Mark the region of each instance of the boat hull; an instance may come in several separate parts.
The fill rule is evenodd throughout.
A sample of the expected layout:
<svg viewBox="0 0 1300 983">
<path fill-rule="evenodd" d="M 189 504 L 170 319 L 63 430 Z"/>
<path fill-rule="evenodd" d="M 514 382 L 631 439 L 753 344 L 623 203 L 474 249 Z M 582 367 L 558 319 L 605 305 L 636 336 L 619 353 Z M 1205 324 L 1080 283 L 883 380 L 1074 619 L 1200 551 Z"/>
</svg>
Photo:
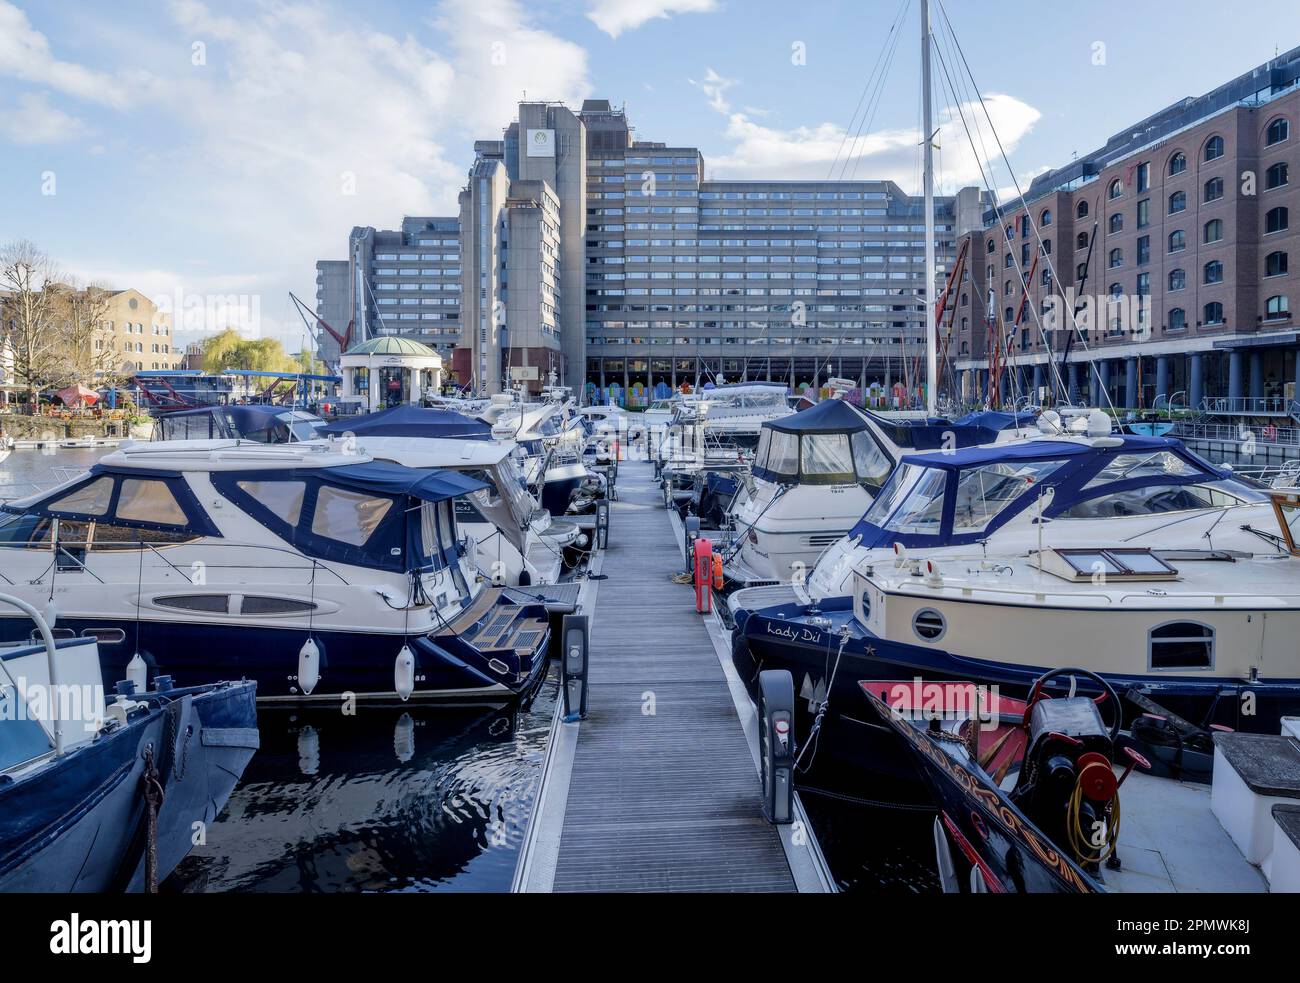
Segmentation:
<svg viewBox="0 0 1300 983">
<path fill-rule="evenodd" d="M 489 659 L 456 636 L 408 637 L 400 633 L 310 629 L 305 625 L 277 627 L 172 621 L 148 621 L 70 615 L 59 618 L 58 629 L 78 635 L 93 632 L 100 636 L 100 661 L 104 680 L 114 681 L 126 678 L 126 665 L 137 651 L 147 664 L 150 679 L 161 672 L 197 685 L 241 677 L 257 681 L 259 700 L 280 702 L 362 700 L 397 700 L 395 676 L 396 657 L 405 643 L 415 657 L 413 700 L 493 699 L 504 702 L 531 691 L 540 681 L 546 666 L 546 637 L 524 658 L 516 658 L 494 670 Z M 308 695 L 299 684 L 299 651 L 310 636 L 319 648 L 320 680 Z M 17 618 L 0 619 L 0 632 L 7 641 L 26 641 L 29 624 Z M 120 642 L 104 642 L 103 636 L 115 628 L 123 634 Z"/>
<path fill-rule="evenodd" d="M 245 681 L 205 691 L 194 688 L 168 693 L 169 701 L 119 730 L 101 735 L 94 742 L 0 785 L 0 892 L 74 892 L 139 891 L 145 889 L 146 807 L 143 792 L 146 747 L 152 749 L 164 795 L 157 817 L 156 854 L 160 881 L 189 853 L 195 834 L 216 819 L 258 745 L 254 683 Z"/>
<path fill-rule="evenodd" d="M 818 703 L 829 700 L 819 748 L 840 762 L 870 772 L 900 774 L 900 744 L 866 703 L 857 683 L 863 679 L 914 681 L 964 680 L 991 687 L 1008 696 L 1024 697 L 1035 679 L 1052 667 L 968 658 L 940 648 L 907 645 L 880 639 L 854 620 L 850 598 L 825 599 L 814 617 L 796 603 L 737 614 L 737 629 L 746 644 L 733 643 L 733 660 L 742 679 L 749 683 L 762 669 L 786 669 L 792 673 L 797 699 L 796 738 L 804 740 Z M 1279 733 L 1282 717 L 1300 714 L 1300 678 L 1253 682 L 1223 677 L 1101 674 L 1119 693 L 1139 686 L 1154 702 L 1207 729 L 1212 723 L 1251 733 Z M 1125 702 L 1126 723 L 1142 711 Z"/>
</svg>

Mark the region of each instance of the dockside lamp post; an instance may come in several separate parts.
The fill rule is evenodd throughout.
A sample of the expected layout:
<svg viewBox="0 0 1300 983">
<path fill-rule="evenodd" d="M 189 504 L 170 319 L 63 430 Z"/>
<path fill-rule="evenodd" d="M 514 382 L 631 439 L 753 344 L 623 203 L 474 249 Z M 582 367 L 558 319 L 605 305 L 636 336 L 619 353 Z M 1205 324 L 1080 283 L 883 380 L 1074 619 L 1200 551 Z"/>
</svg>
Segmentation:
<svg viewBox="0 0 1300 983">
<path fill-rule="evenodd" d="M 790 824 L 793 820 L 793 790 L 795 759 L 795 746 L 793 729 L 794 711 L 794 692 L 792 676 L 788 670 L 765 670 L 760 673 L 760 695 L 759 718 L 760 760 L 764 817 L 772 824 Z"/>
<path fill-rule="evenodd" d="M 561 669 L 564 700 L 564 722 L 569 723 L 587 718 L 588 696 L 589 643 L 589 623 L 586 615 L 568 614 L 563 617 L 561 633 L 563 641 Z"/>
</svg>

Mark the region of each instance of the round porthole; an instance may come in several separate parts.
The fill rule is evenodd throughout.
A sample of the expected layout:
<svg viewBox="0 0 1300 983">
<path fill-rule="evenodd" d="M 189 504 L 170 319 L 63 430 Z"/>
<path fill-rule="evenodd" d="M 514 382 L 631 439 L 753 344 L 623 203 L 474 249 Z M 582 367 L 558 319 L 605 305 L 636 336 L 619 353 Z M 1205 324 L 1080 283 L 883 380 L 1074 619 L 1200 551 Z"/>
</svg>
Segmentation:
<svg viewBox="0 0 1300 983">
<path fill-rule="evenodd" d="M 912 621 L 913 630 L 917 637 L 928 642 L 934 642 L 942 638 L 946 631 L 946 622 L 942 614 L 931 608 L 923 608 L 915 614 Z"/>
</svg>

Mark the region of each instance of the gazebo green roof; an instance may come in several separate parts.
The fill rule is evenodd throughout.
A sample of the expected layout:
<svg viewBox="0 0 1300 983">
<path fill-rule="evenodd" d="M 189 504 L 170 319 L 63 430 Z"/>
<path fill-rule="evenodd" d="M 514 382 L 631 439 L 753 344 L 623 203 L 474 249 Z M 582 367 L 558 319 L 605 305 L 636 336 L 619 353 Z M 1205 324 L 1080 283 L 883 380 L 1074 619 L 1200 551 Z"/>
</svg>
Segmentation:
<svg viewBox="0 0 1300 983">
<path fill-rule="evenodd" d="M 440 357 L 436 351 L 428 346 L 414 340 L 393 336 L 379 336 L 357 344 L 343 354 L 348 355 L 401 355 L 419 357 Z"/>
</svg>

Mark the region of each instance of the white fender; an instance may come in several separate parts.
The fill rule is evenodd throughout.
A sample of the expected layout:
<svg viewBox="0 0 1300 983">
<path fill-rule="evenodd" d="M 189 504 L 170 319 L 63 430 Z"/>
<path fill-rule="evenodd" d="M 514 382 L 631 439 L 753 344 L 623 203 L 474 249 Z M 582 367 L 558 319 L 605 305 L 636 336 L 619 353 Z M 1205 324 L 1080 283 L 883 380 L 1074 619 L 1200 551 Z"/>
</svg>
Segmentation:
<svg viewBox="0 0 1300 983">
<path fill-rule="evenodd" d="M 394 671 L 395 691 L 400 698 L 404 701 L 408 700 L 415 688 L 415 661 L 413 653 L 408 645 L 403 645 L 396 658 Z"/>
<path fill-rule="evenodd" d="M 314 639 L 309 637 L 300 649 L 298 660 L 298 669 L 297 678 L 299 686 L 304 695 L 311 695 L 321 679 L 319 649 Z"/>
<path fill-rule="evenodd" d="M 126 678 L 134 683 L 136 694 L 147 692 L 147 665 L 140 654 L 136 651 L 126 668 Z"/>
</svg>

